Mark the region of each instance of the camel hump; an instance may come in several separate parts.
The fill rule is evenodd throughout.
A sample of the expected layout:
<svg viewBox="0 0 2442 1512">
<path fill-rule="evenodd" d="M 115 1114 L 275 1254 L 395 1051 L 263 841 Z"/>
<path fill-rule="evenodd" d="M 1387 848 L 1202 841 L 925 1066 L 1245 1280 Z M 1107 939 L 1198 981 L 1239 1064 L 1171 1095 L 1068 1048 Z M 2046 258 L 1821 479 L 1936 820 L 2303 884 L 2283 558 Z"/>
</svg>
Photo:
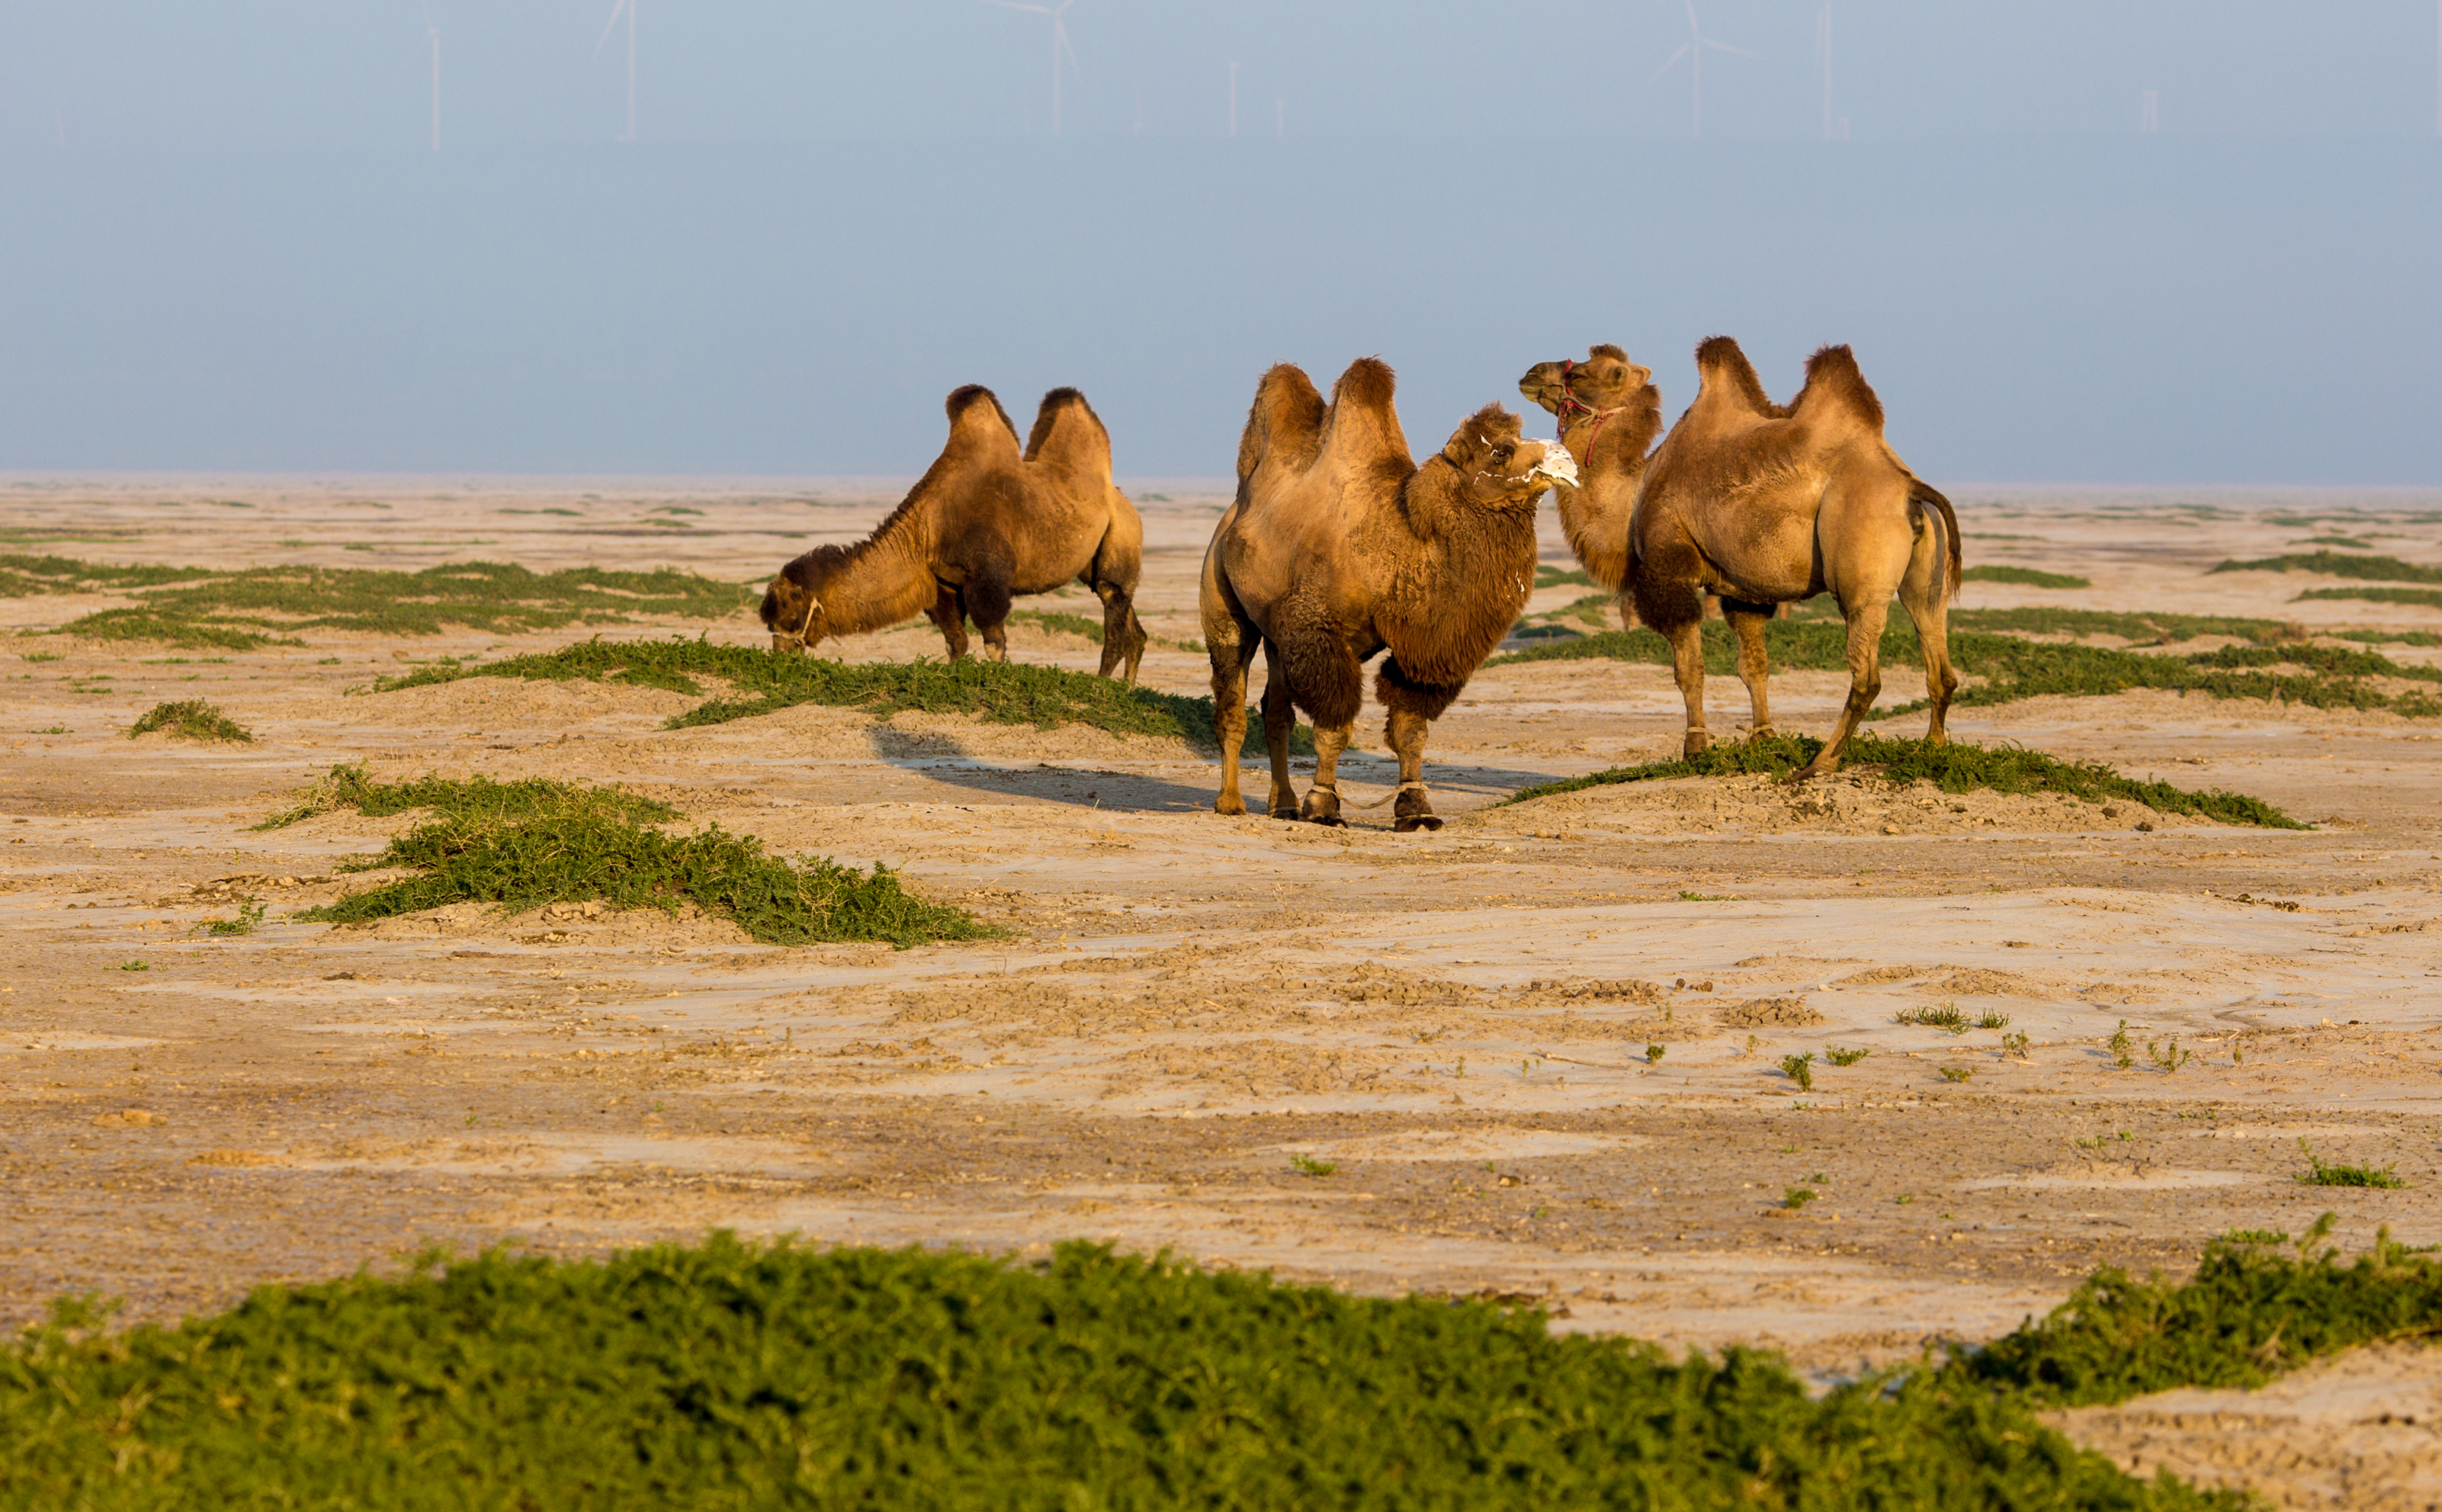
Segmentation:
<svg viewBox="0 0 2442 1512">
<path fill-rule="evenodd" d="M 1260 380 L 1241 442 L 1236 474 L 1242 486 L 1269 457 L 1291 470 L 1303 470 L 1318 449 L 1325 413 L 1324 401 L 1307 374 L 1294 364 L 1280 363 L 1267 370 Z"/>
<path fill-rule="evenodd" d="M 990 416 L 996 419 L 1012 443 L 1017 439 L 1017 432 L 1014 424 L 993 392 L 982 385 L 970 384 L 955 389 L 945 400 L 945 410 L 954 437 L 969 427 L 985 422 L 987 409 Z"/>
<path fill-rule="evenodd" d="M 1811 410 L 1825 404 L 1836 406 L 1867 426 L 1876 436 L 1882 433 L 1886 414 L 1876 393 L 1865 378 L 1850 347 L 1844 343 L 1823 346 L 1807 360 L 1805 384 L 1797 402 Z"/>
<path fill-rule="evenodd" d="M 1364 357 L 1352 362 L 1335 384 L 1321 446 L 1344 481 L 1377 472 L 1394 482 L 1414 470 L 1415 464 L 1394 409 L 1395 376 L 1394 370 L 1378 357 Z"/>
<path fill-rule="evenodd" d="M 1081 391 L 1072 387 L 1060 387 L 1046 392 L 1038 408 L 1038 412 L 1025 445 L 1024 458 L 1030 462 L 1039 460 L 1066 428 L 1072 435 L 1082 427 L 1083 435 L 1074 437 L 1099 449 L 1105 464 L 1108 458 L 1108 432 Z"/>
<path fill-rule="evenodd" d="M 1706 392 L 1723 393 L 1757 413 L 1776 418 L 1786 418 L 1792 410 L 1773 403 L 1765 390 L 1756 370 L 1735 338 L 1718 334 L 1700 342 L 1696 350 L 1696 361 L 1700 374 L 1700 397 Z"/>
</svg>

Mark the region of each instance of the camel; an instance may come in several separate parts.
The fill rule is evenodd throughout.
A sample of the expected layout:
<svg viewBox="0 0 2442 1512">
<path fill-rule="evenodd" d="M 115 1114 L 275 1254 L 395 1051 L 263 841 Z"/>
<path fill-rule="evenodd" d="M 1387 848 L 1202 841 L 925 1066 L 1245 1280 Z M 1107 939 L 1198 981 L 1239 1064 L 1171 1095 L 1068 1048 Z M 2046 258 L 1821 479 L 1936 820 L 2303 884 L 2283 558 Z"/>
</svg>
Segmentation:
<svg viewBox="0 0 2442 1512">
<path fill-rule="evenodd" d="M 1764 627 L 1781 605 L 1831 592 L 1846 618 L 1850 690 L 1832 735 L 1793 782 L 1834 773 L 1856 726 L 1880 693 L 1879 645 L 1895 592 L 1917 627 L 1924 656 L 1931 710 L 1927 740 L 1942 743 L 1947 705 L 1959 683 L 1947 654 L 1946 613 L 1962 568 L 1956 515 L 1945 497 L 1915 475 L 1884 441 L 1884 410 L 1847 345 L 1825 346 L 1809 358 L 1805 386 L 1791 405 L 1774 405 L 1735 340 L 1714 336 L 1697 348 L 1700 392 L 1645 465 L 1629 533 L 1628 592 L 1638 616 L 1667 638 L 1686 711 L 1686 756 L 1706 749 L 1700 623 L 1704 593 L 1716 594 L 1738 643 L 1740 674 L 1751 696 L 1754 737 L 1770 735 Z"/>
<path fill-rule="evenodd" d="M 951 659 L 968 654 L 967 618 L 973 618 L 993 660 L 1007 661 L 1006 626 L 1012 595 L 1045 593 L 1073 579 L 1093 590 L 1103 605 L 1103 677 L 1124 665 L 1123 681 L 1133 683 L 1148 638 L 1132 607 L 1141 567 L 1142 520 L 1112 481 L 1109 435 L 1080 391 L 1064 387 L 1046 393 L 1022 453 L 1013 423 L 990 390 L 971 384 L 954 391 L 945 401 L 951 433 L 942 452 L 893 513 L 862 542 L 819 546 L 787 564 L 770 584 L 759 610 L 775 651 L 810 651 L 825 638 L 880 629 L 924 613 L 939 627 Z"/>
<path fill-rule="evenodd" d="M 1619 346 L 1598 343 L 1582 363 L 1564 359 L 1536 364 L 1519 382 L 1522 394 L 1557 416 L 1561 438 L 1581 474 L 1581 485 L 1553 488 L 1565 537 L 1574 555 L 1596 585 L 1620 598 L 1625 627 L 1636 624 L 1625 589 L 1629 561 L 1630 524 L 1649 449 L 1661 430 L 1661 395 L 1646 367 L 1631 363 Z"/>
<path fill-rule="evenodd" d="M 1518 417 L 1492 404 L 1469 417 L 1420 468 L 1412 459 L 1394 408 L 1394 373 L 1379 358 L 1358 359 L 1339 377 L 1328 407 L 1302 369 L 1278 364 L 1261 379 L 1239 449 L 1237 496 L 1218 525 L 1205 559 L 1200 598 L 1224 771 L 1215 811 L 1241 815 L 1240 755 L 1247 730 L 1247 672 L 1259 647 L 1267 660 L 1262 709 L 1271 763 L 1270 816 L 1342 825 L 1336 773 L 1363 697 L 1363 662 L 1388 648 L 1375 691 L 1388 710 L 1385 738 L 1400 762 L 1394 828 L 1401 833 L 1440 829 L 1422 777 L 1425 735 L 1511 627 L 1531 592 L 1536 556 L 1535 509 L 1546 486 L 1576 481 L 1568 453 L 1557 445 L 1522 440 Z M 1312 717 L 1319 764 L 1310 792 L 1297 802 L 1287 763 L 1294 707 Z"/>
</svg>

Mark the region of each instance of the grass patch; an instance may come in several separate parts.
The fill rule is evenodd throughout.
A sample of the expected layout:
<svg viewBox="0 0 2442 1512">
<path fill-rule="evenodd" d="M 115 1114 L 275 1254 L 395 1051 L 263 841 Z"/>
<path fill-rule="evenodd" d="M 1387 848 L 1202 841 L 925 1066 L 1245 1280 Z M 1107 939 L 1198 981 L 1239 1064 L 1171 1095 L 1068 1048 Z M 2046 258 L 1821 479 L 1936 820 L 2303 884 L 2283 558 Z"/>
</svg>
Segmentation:
<svg viewBox="0 0 2442 1512">
<path fill-rule="evenodd" d="M 2087 589 L 2092 586 L 2089 579 L 2077 575 L 2058 574 L 2012 565 L 1986 564 L 1966 569 L 1962 574 L 1962 581 L 1998 583 L 2050 589 Z"/>
<path fill-rule="evenodd" d="M 619 681 L 699 697 L 707 691 L 699 678 L 722 679 L 733 690 L 668 719 L 665 729 L 706 725 L 767 714 L 803 703 L 858 708 L 883 720 L 903 710 L 963 713 L 994 722 L 1049 728 L 1078 723 L 1118 734 L 1183 739 L 1210 751 L 1213 746 L 1212 699 L 1177 696 L 1063 668 L 974 659 L 856 664 L 806 655 L 773 655 L 765 650 L 676 638 L 609 643 L 596 638 L 553 652 L 515 657 L 481 666 L 435 666 L 375 683 L 378 691 L 441 683 L 472 675 L 545 680 Z M 1313 755 L 1311 726 L 1298 725 L 1290 743 L 1295 754 Z M 1247 752 L 1264 751 L 1260 715 L 1250 710 Z"/>
<path fill-rule="evenodd" d="M 1597 586 L 1583 569 L 1567 570 L 1538 564 L 1533 588 L 1539 591 L 1559 586 Z"/>
<path fill-rule="evenodd" d="M 953 1253 L 754 1246 L 721 1235 L 701 1246 L 640 1248 L 596 1263 L 504 1255 L 305 1286 L 263 1286 L 228 1313 L 105 1334 L 96 1308 L 66 1303 L 0 1356 L 0 1503 L 115 1509 L 176 1505 L 587 1508 L 766 1506 L 1450 1509 L 1615 1506 L 2071 1506 L 2100 1509 L 2238 1508 L 2243 1497 L 2131 1477 L 2043 1427 L 2014 1398 L 1973 1377 L 1925 1371 L 1839 1387 L 1816 1400 L 1778 1361 L 1747 1352 L 1676 1359 L 1635 1340 L 1549 1334 L 1540 1312 L 1479 1302 L 1360 1298 L 1068 1244 L 1034 1266 Z"/>
<path fill-rule="evenodd" d="M 1100 621 L 1083 615 L 1054 611 L 1012 610 L 1008 616 L 1009 621 L 1033 624 L 1048 631 L 1081 636 L 1099 646 L 1104 643 L 1104 627 Z"/>
<path fill-rule="evenodd" d="M 481 774 L 465 780 L 428 776 L 402 783 L 378 783 L 358 764 L 341 764 L 301 792 L 300 803 L 252 827 L 256 831 L 275 829 L 344 807 L 376 818 L 421 810 L 456 820 L 487 824 L 516 823 L 538 817 L 597 814 L 630 823 L 661 823 L 682 818 L 680 811 L 665 803 L 604 788 L 586 788 L 540 777 L 501 783 Z"/>
<path fill-rule="evenodd" d="M 254 743 L 256 737 L 225 715 L 216 705 L 203 700 L 186 700 L 159 703 L 139 718 L 127 733 L 130 739 L 158 730 L 173 738 L 229 743 Z"/>
<path fill-rule="evenodd" d="M 207 920 L 195 927 L 216 938 L 231 938 L 250 935 L 264 919 L 266 909 L 259 900 L 249 897 L 242 902 L 235 918 Z"/>
<path fill-rule="evenodd" d="M 2442 590 L 2372 587 L 2313 589 L 2303 592 L 2292 601 L 2332 600 L 2350 600 L 2396 604 L 2442 609 Z"/>
<path fill-rule="evenodd" d="M 2400 1189 L 2408 1185 L 2392 1167 L 2374 1168 L 2363 1166 L 2326 1163 L 2320 1159 L 2305 1140 L 2300 1140 L 2301 1149 L 2310 1162 L 2310 1171 L 2296 1177 L 2300 1183 L 2319 1186 L 2384 1189 Z"/>
<path fill-rule="evenodd" d="M 2219 790 L 2198 792 L 2160 782 L 2140 782 L 2098 762 L 2068 762 L 2016 746 L 1988 747 L 1955 740 L 1943 745 L 1860 733 L 1851 741 L 1847 759 L 1855 766 L 1876 768 L 1880 776 L 1898 785 L 1926 779 L 1946 792 L 1959 793 L 1980 788 L 2007 793 L 2058 792 L 2088 801 L 2131 800 L 2162 812 L 2198 815 L 2224 823 L 2292 829 L 2309 828 L 2258 799 Z M 1694 757 L 1617 768 L 1522 790 L 1502 802 L 1511 804 L 1612 784 L 1680 778 L 1759 774 L 1784 778 L 1813 758 L 1823 743 L 1807 736 L 1776 736 L 1764 739 L 1715 744 Z"/>
<path fill-rule="evenodd" d="M 513 564 L 476 562 L 446 564 L 415 572 L 287 565 L 229 571 L 155 567 L 118 568 L 59 557 L 0 556 L 0 596 L 106 591 L 139 593 L 140 605 L 86 615 L 51 633 L 245 649 L 270 644 L 299 644 L 276 632 L 321 628 L 426 636 L 454 625 L 498 633 L 552 628 L 573 624 L 619 624 L 652 615 L 717 619 L 751 606 L 758 591 L 674 569 L 643 573 L 584 568 L 539 574 Z"/>
<path fill-rule="evenodd" d="M 2299 572 L 2367 580 L 2442 584 L 2442 568 L 2410 563 L 2392 556 L 2358 555 L 2324 550 L 2309 554 L 2291 554 L 2249 560 L 2226 560 L 2210 570 L 2208 574 L 2243 571 Z"/>
<path fill-rule="evenodd" d="M 2115 1267 L 2099 1271 L 2050 1315 L 1945 1366 L 1945 1377 L 2002 1389 L 2028 1402 L 2050 1406 L 2100 1405 L 2177 1387 L 2254 1388 L 2289 1370 L 2356 1345 L 2442 1330 L 2442 1265 L 2378 1235 L 2373 1249 L 2344 1266 L 2334 1248 L 2317 1248 L 2330 1231 L 2334 1215 L 2327 1213 L 2286 1255 L 2273 1248 L 2286 1235 L 2235 1232 L 2209 1246 L 2194 1277 L 2184 1284 L 2134 1281 Z"/>
<path fill-rule="evenodd" d="M 2326 708 L 2387 709 L 2409 718 L 2442 718 L 2442 701 L 2417 692 L 2391 694 L 2367 683 L 2374 675 L 2434 682 L 2437 669 L 2405 665 L 2375 653 L 2283 642 L 2295 632 L 2276 622 L 2190 616 L 2130 616 L 2097 612 L 2034 610 L 1958 612 L 1949 638 L 1953 662 L 1960 672 L 1985 681 L 1959 689 L 1954 706 L 1994 705 L 2044 695 L 2104 696 L 2138 688 L 2200 692 L 2217 699 L 2253 698 Z M 1778 619 L 1766 624 L 1767 652 L 1776 670 L 1846 670 L 1846 630 L 1837 619 Z M 1670 665 L 1669 645 L 1656 632 L 1641 628 L 1591 635 L 1498 656 L 1485 665 L 1596 659 Z M 2122 634 L 2139 623 L 2166 639 L 2206 634 L 2263 636 L 2258 645 L 2180 656 L 2074 644 L 2037 642 L 2010 631 Z M 1922 653 L 1912 625 L 1898 617 L 1886 628 L 1880 650 L 1885 665 L 1923 666 Z M 1725 625 L 1709 621 L 1703 626 L 1704 659 L 1708 675 L 1728 676 L 1736 672 L 1735 640 Z M 1925 707 L 1922 699 L 1885 710 L 1873 718 L 1893 718 Z M 1990 625 L 2005 633 L 1966 628 Z"/>
<path fill-rule="evenodd" d="M 653 907 L 675 916 L 686 902 L 734 922 L 760 942 L 784 945 L 880 939 L 902 948 L 930 940 L 977 938 L 989 932 L 961 910 L 928 903 L 904 892 L 896 874 L 877 864 L 870 876 L 820 857 L 794 864 L 764 853 L 759 840 L 712 827 L 692 835 L 673 835 L 637 824 L 629 814 L 646 800 L 586 790 L 539 791 L 557 784 L 497 784 L 472 800 L 500 807 L 443 815 L 392 840 L 381 853 L 342 865 L 346 872 L 402 867 L 417 874 L 294 916 L 307 921 L 359 923 L 469 901 L 496 902 L 512 914 L 551 902 L 601 901 L 620 909 Z M 532 798 L 544 804 L 529 812 L 513 812 Z"/>
</svg>

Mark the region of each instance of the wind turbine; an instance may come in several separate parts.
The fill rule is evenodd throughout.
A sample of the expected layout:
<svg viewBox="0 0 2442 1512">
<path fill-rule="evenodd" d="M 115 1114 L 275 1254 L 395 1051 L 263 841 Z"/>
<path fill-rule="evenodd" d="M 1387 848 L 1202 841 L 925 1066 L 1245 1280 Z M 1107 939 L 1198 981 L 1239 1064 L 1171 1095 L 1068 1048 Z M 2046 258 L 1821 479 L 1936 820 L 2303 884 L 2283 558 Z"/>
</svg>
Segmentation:
<svg viewBox="0 0 2442 1512">
<path fill-rule="evenodd" d="M 1832 49 L 1832 8 L 1827 0 L 1818 18 L 1817 32 L 1817 48 L 1822 88 L 1822 136 L 1826 141 L 1833 137 Z"/>
<path fill-rule="evenodd" d="M 595 50 L 597 58 L 624 13 L 628 22 L 627 130 L 619 141 L 632 142 L 637 139 L 636 116 L 636 17 L 637 0 L 616 0 Z"/>
<path fill-rule="evenodd" d="M 433 152 L 439 152 L 441 137 L 441 92 L 440 68 L 441 38 L 428 5 L 426 14 L 430 53 L 431 94 L 431 116 L 430 147 Z"/>
<path fill-rule="evenodd" d="M 1049 16 L 1052 27 L 1052 130 L 1055 137 L 1061 136 L 1062 115 L 1062 61 L 1065 54 L 1069 68 L 1082 83 L 1082 69 L 1078 64 L 1065 28 L 1065 12 L 1076 0 L 1063 0 L 1055 7 L 1039 4 L 1022 3 L 1018 0 L 985 0 L 990 5 Z"/>
<path fill-rule="evenodd" d="M 1684 58 L 1690 63 L 1692 87 L 1693 135 L 1700 138 L 1702 134 L 1702 59 L 1706 48 L 1760 60 L 1762 55 L 1707 37 L 1702 31 L 1691 0 L 1686 0 L 1686 16 L 1690 29 L 1690 41 L 1674 52 L 1648 84 L 1657 82 Z"/>
</svg>

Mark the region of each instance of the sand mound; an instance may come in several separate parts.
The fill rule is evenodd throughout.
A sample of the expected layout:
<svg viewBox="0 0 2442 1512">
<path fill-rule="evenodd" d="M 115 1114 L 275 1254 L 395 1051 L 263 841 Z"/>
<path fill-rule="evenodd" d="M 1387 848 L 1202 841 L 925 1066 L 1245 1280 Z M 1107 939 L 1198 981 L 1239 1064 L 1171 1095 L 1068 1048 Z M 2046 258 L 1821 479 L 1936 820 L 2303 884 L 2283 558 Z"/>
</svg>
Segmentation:
<svg viewBox="0 0 2442 1512">
<path fill-rule="evenodd" d="M 584 681 L 539 681 L 479 675 L 448 683 L 351 697 L 332 715 L 346 725 L 393 728 L 471 730 L 501 734 L 552 735 L 574 727 L 632 729 L 655 727 L 671 716 L 701 702 L 701 699 L 660 689 Z"/>
</svg>

